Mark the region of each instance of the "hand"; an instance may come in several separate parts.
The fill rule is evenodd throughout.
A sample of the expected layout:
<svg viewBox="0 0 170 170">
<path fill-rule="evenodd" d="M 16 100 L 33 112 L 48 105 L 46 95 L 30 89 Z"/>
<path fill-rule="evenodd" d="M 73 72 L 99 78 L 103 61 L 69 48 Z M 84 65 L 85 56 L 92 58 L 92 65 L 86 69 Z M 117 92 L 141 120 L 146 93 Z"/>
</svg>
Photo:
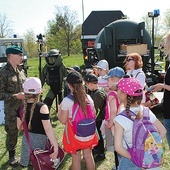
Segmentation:
<svg viewBox="0 0 170 170">
<path fill-rule="evenodd" d="M 164 85 L 165 84 L 159 83 L 150 87 L 153 88 L 152 92 L 154 92 L 161 91 Z"/>
<path fill-rule="evenodd" d="M 108 120 L 108 122 L 106 126 L 109 130 L 114 124 L 113 121 Z"/>
<path fill-rule="evenodd" d="M 52 159 L 56 159 L 58 155 L 58 146 L 56 147 L 54 147 L 54 151 L 51 155 L 50 153 L 50 158 Z"/>
<path fill-rule="evenodd" d="M 13 95 L 17 98 L 16 99 L 20 100 L 24 100 L 25 96 L 23 92 L 18 93 Z"/>
</svg>

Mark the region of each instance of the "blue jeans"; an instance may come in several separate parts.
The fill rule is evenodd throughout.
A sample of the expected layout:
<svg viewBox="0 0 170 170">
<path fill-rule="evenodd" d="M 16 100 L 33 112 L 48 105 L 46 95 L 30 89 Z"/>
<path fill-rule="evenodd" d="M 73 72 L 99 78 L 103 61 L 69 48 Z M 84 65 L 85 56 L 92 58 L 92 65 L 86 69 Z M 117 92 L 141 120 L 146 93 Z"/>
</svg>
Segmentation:
<svg viewBox="0 0 170 170">
<path fill-rule="evenodd" d="M 119 166 L 118 170 L 140 170 L 142 169 L 138 167 L 134 164 L 133 164 L 131 160 L 121 156 L 120 160 L 119 161 Z"/>
<path fill-rule="evenodd" d="M 164 125 L 167 131 L 166 136 L 168 142 L 169 148 L 170 150 L 170 119 L 164 119 Z"/>
</svg>

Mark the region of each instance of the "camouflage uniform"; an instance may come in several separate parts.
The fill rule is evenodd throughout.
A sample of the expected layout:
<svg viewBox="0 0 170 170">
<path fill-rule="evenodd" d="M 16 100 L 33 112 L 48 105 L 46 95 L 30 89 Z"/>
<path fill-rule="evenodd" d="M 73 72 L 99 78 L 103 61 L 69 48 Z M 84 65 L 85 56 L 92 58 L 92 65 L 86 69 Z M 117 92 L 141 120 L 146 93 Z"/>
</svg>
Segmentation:
<svg viewBox="0 0 170 170">
<path fill-rule="evenodd" d="M 7 63 L 0 71 L 0 100 L 4 100 L 5 122 L 5 131 L 7 132 L 6 143 L 6 147 L 8 151 L 12 151 L 15 150 L 17 142 L 18 133 L 17 124 L 17 111 L 19 107 L 22 103 L 22 101 L 17 99 L 12 95 L 23 91 L 22 86 L 22 84 L 26 78 L 24 72 L 17 69 L 17 71 L 15 71 L 11 64 L 8 61 Z"/>
</svg>

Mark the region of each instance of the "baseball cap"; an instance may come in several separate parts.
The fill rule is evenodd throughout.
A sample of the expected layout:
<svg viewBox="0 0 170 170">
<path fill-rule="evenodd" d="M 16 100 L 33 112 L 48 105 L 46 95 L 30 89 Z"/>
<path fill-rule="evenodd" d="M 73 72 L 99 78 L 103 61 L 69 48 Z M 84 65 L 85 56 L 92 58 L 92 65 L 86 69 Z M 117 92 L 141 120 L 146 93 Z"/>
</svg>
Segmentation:
<svg viewBox="0 0 170 170">
<path fill-rule="evenodd" d="M 67 75 L 66 81 L 70 84 L 72 85 L 75 84 L 82 84 L 83 82 L 82 76 L 79 72 L 75 71 L 71 72 Z"/>
<path fill-rule="evenodd" d="M 110 69 L 107 75 L 102 78 L 107 79 L 110 77 L 115 77 L 122 78 L 125 74 L 124 70 L 120 67 L 115 67 L 111 69 Z"/>
<path fill-rule="evenodd" d="M 6 49 L 6 55 L 9 54 L 18 54 L 23 53 L 23 51 L 21 47 L 14 45 L 10 46 Z"/>
<path fill-rule="evenodd" d="M 26 78 L 25 82 L 23 84 L 24 93 L 31 94 L 37 94 L 41 93 L 42 86 L 41 83 L 40 79 L 35 77 L 28 77 L 30 78 Z"/>
<path fill-rule="evenodd" d="M 97 63 L 97 65 L 93 67 L 96 67 L 104 70 L 108 70 L 109 68 L 108 62 L 105 60 L 101 60 Z"/>
<path fill-rule="evenodd" d="M 143 90 L 141 85 L 138 79 L 131 77 L 129 78 L 124 78 L 120 79 L 117 85 L 120 90 L 127 94 L 131 96 L 141 96 L 143 94 Z"/>
<path fill-rule="evenodd" d="M 76 65 L 75 65 L 71 67 L 66 68 L 69 70 L 73 70 L 74 69 L 76 71 L 80 73 L 81 71 L 80 67 Z"/>
<path fill-rule="evenodd" d="M 85 77 L 85 81 L 88 82 L 95 83 L 93 82 L 98 82 L 98 78 L 95 74 L 91 73 L 89 75 L 88 73 Z"/>
</svg>

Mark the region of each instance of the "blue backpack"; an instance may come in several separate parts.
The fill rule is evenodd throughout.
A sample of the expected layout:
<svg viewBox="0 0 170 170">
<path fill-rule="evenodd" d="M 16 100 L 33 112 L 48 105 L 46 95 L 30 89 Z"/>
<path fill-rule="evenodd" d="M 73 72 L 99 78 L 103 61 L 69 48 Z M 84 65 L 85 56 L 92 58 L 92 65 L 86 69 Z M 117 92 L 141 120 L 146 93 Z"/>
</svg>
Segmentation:
<svg viewBox="0 0 170 170">
<path fill-rule="evenodd" d="M 123 112 L 119 114 L 122 115 L 128 118 L 133 121 L 132 140 L 132 147 L 130 148 L 126 142 L 125 140 L 125 142 L 130 153 L 131 157 L 131 161 L 136 165 L 141 168 L 145 168 L 146 169 L 158 167 L 162 165 L 163 161 L 163 150 L 162 139 L 160 134 L 157 130 L 155 126 L 151 122 L 149 116 L 149 110 L 147 107 L 143 107 L 143 118 L 140 120 L 136 119 L 132 119 L 127 116 L 126 111 L 123 111 Z M 130 110 L 130 115 L 133 116 L 136 114 L 131 111 Z"/>
</svg>

